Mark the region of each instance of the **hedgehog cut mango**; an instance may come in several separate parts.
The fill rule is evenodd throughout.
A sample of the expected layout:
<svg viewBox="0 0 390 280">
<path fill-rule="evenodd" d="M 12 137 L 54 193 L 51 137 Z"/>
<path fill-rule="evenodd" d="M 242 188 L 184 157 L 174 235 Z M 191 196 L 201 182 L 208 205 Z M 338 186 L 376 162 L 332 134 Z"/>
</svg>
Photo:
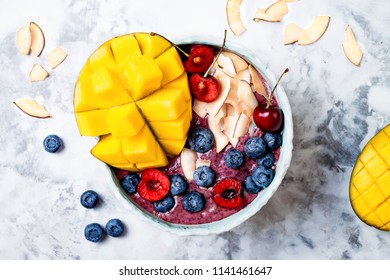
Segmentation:
<svg viewBox="0 0 390 280">
<path fill-rule="evenodd" d="M 168 162 L 167 156 L 177 156 L 183 148 L 190 124 L 192 115 L 192 110 L 188 79 L 176 48 L 166 38 L 154 33 L 135 33 L 112 38 L 104 43 L 88 58 L 79 75 L 74 92 L 74 105 L 76 121 L 81 135 L 99 137 L 99 142 L 90 150 L 93 156 L 111 166 L 131 171 L 141 171 L 145 169 L 165 166 Z"/>
<path fill-rule="evenodd" d="M 349 192 L 352 208 L 360 219 L 367 224 L 381 230 L 390 231 L 390 123 L 375 135 L 366 145 L 359 156 L 356 162 L 353 170 L 350 182 Z"/>
</svg>

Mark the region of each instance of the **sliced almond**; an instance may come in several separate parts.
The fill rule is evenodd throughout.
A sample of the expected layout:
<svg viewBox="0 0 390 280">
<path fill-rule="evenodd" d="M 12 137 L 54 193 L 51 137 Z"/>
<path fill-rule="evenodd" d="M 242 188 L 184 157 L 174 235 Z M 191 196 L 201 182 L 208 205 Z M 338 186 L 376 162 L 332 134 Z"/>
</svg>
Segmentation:
<svg viewBox="0 0 390 280">
<path fill-rule="evenodd" d="M 218 58 L 217 62 L 219 66 L 222 70 L 224 72 L 229 76 L 231 77 L 235 77 L 236 73 L 236 71 L 232 60 L 230 57 L 226 56 L 221 53 L 219 57 Z"/>
<path fill-rule="evenodd" d="M 204 159 L 200 158 L 199 157 L 196 161 L 196 168 L 200 167 L 201 166 L 209 166 L 211 165 L 211 161 L 209 160 Z"/>
<path fill-rule="evenodd" d="M 47 118 L 51 117 L 50 113 L 48 112 L 42 104 L 37 103 L 35 99 L 26 98 L 22 98 L 14 101 L 12 102 L 22 111 L 28 115 L 33 117 L 40 118 Z"/>
<path fill-rule="evenodd" d="M 22 54 L 26 54 L 26 55 L 30 53 L 31 39 L 30 25 L 25 25 L 27 26 L 24 26 L 17 31 L 16 38 L 16 43 L 17 47 Z"/>
<path fill-rule="evenodd" d="M 226 11 L 227 16 L 228 24 L 232 32 L 237 36 L 241 35 L 242 33 L 246 31 L 246 29 L 242 21 L 240 11 L 242 0 L 227 0 Z"/>
<path fill-rule="evenodd" d="M 251 83 L 253 86 L 254 91 L 268 99 L 268 95 L 265 88 L 257 71 L 252 65 L 251 66 L 250 64 L 248 69 L 250 73 L 251 79 Z"/>
<path fill-rule="evenodd" d="M 259 7 L 256 11 L 256 12 L 253 19 L 256 22 L 265 21 L 272 22 L 276 22 L 280 21 L 279 19 L 272 16 L 266 13 L 266 9 L 260 8 Z"/>
<path fill-rule="evenodd" d="M 67 56 L 67 53 L 61 48 L 57 47 L 51 52 L 47 55 L 49 66 L 53 69 L 55 68 L 64 61 Z"/>
<path fill-rule="evenodd" d="M 284 43 L 285 45 L 294 43 L 298 41 L 301 35 L 304 30 L 300 27 L 298 26 L 294 23 L 290 23 L 285 27 L 284 34 Z"/>
<path fill-rule="evenodd" d="M 356 66 L 359 66 L 361 62 L 363 54 L 358 44 L 355 36 L 350 26 L 348 25 L 345 30 L 345 35 L 344 39 L 343 46 L 344 53 L 351 63 L 352 63 Z"/>
<path fill-rule="evenodd" d="M 246 105 L 241 107 L 245 109 L 245 113 L 248 117 L 252 117 L 254 109 L 258 106 L 258 102 L 255 95 L 252 90 L 250 84 L 245 81 L 239 81 L 238 84 L 238 92 L 237 90 L 239 105 L 243 104 Z"/>
<path fill-rule="evenodd" d="M 301 34 L 298 40 L 298 44 L 301 45 L 308 45 L 313 43 L 320 39 L 326 31 L 330 21 L 330 17 L 328 16 L 316 16 L 312 24 L 309 28 L 304 30 Z"/>
<path fill-rule="evenodd" d="M 30 23 L 31 41 L 31 47 L 30 47 L 33 54 L 38 57 L 39 56 L 40 56 L 44 48 L 45 44 L 45 37 L 43 32 L 39 26 L 36 23 L 32 22 Z"/>
<path fill-rule="evenodd" d="M 180 155 L 181 166 L 184 174 L 187 180 L 192 181 L 193 179 L 194 172 L 196 168 L 196 164 L 197 154 L 196 152 L 192 150 L 184 147 Z"/>
<path fill-rule="evenodd" d="M 249 128 L 249 126 L 251 122 L 251 118 L 246 115 L 243 113 L 241 113 L 238 119 L 233 135 L 234 138 L 238 138 L 244 136 L 247 132 Z"/>
<path fill-rule="evenodd" d="M 236 74 L 237 73 L 246 69 L 247 69 L 248 65 L 248 63 L 242 58 L 236 54 L 230 51 L 223 51 L 222 53 L 223 55 L 228 57 L 232 60 L 235 70 Z"/>
<path fill-rule="evenodd" d="M 287 5 L 284 0 L 280 0 L 282 1 L 278 1 L 269 6 L 265 11 L 266 14 L 276 19 L 279 21 L 288 13 L 288 9 Z"/>
<path fill-rule="evenodd" d="M 46 79 L 49 75 L 47 71 L 40 65 L 38 64 L 34 64 L 31 70 L 29 75 L 30 81 L 34 82 L 38 81 L 42 81 Z"/>
</svg>

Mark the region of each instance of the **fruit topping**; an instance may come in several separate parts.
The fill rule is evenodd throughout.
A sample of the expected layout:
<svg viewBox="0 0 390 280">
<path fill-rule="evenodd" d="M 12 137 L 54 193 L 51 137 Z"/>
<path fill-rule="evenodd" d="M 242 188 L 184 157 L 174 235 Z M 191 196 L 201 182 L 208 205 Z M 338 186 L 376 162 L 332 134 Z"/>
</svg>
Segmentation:
<svg viewBox="0 0 390 280">
<path fill-rule="evenodd" d="M 269 168 L 265 168 L 264 166 L 260 165 L 253 170 L 253 171 L 251 176 L 254 183 L 259 187 L 264 187 L 264 188 L 268 187 L 271 183 L 273 179 L 274 174 L 273 170 Z"/>
<path fill-rule="evenodd" d="M 173 208 L 175 204 L 175 200 L 172 195 L 169 195 L 169 194 L 160 200 L 153 202 L 154 209 L 158 212 L 161 213 L 165 213 L 172 209 Z"/>
<path fill-rule="evenodd" d="M 355 66 L 359 66 L 362 59 L 363 54 L 357 42 L 354 34 L 350 26 L 348 25 L 345 30 L 345 35 L 344 39 L 343 46 L 344 53 L 351 63 L 352 62 Z"/>
<path fill-rule="evenodd" d="M 274 150 L 280 147 L 282 143 L 282 138 L 281 134 L 275 133 L 266 132 L 266 133 L 262 136 L 267 145 L 269 149 Z"/>
<path fill-rule="evenodd" d="M 224 159 L 226 165 L 230 168 L 236 169 L 242 165 L 244 161 L 244 157 L 242 153 L 242 152 L 237 149 L 231 149 L 225 154 Z"/>
<path fill-rule="evenodd" d="M 246 29 L 242 21 L 240 11 L 242 0 L 227 0 L 226 11 L 227 16 L 228 24 L 232 32 L 237 36 L 241 35 L 242 33 L 246 31 Z"/>
<path fill-rule="evenodd" d="M 99 200 L 99 196 L 98 195 L 95 191 L 89 190 L 87 191 L 86 191 L 81 195 L 80 200 L 81 205 L 86 208 L 94 208 L 97 204 Z"/>
<path fill-rule="evenodd" d="M 192 181 L 193 179 L 193 175 L 196 168 L 196 160 L 197 156 L 196 152 L 190 149 L 184 148 L 181 153 L 180 155 L 180 159 L 181 167 L 183 171 L 184 175 L 187 179 L 187 180 Z"/>
<path fill-rule="evenodd" d="M 204 208 L 205 202 L 204 196 L 200 193 L 195 191 L 189 191 L 182 199 L 182 205 L 183 209 L 191 213 L 199 212 L 200 211 Z"/>
<path fill-rule="evenodd" d="M 268 153 L 258 159 L 257 160 L 258 165 L 261 165 L 265 167 L 266 168 L 271 168 L 273 167 L 275 163 L 275 159 L 273 153 L 271 152 Z"/>
<path fill-rule="evenodd" d="M 215 203 L 221 207 L 232 209 L 230 208 L 236 208 L 242 204 L 241 183 L 240 181 L 234 178 L 225 178 L 215 183 L 213 190 L 213 199 Z"/>
<path fill-rule="evenodd" d="M 129 194 L 133 194 L 137 192 L 137 188 L 139 184 L 140 180 L 138 174 L 134 173 L 127 173 L 120 182 L 121 187 Z"/>
<path fill-rule="evenodd" d="M 247 176 L 244 182 L 244 184 L 243 186 L 245 191 L 252 194 L 256 194 L 263 188 L 257 185 L 256 185 L 252 178 L 252 176 Z"/>
<path fill-rule="evenodd" d="M 120 237 L 123 233 L 125 228 L 124 225 L 121 220 L 114 218 L 115 219 L 110 219 L 107 223 L 105 227 L 105 229 L 108 235 L 114 237 Z"/>
<path fill-rule="evenodd" d="M 200 187 L 207 187 L 211 186 L 214 180 L 215 174 L 213 170 L 210 167 L 206 166 L 201 166 L 197 168 L 196 169 L 194 173 L 194 182 Z"/>
<path fill-rule="evenodd" d="M 174 196 L 182 194 L 188 189 L 188 183 L 185 178 L 182 175 L 178 174 L 174 174 L 176 175 L 172 175 L 170 179 L 170 194 Z"/>
<path fill-rule="evenodd" d="M 49 135 L 44 139 L 43 144 L 43 146 L 46 151 L 50 153 L 55 153 L 59 151 L 62 146 L 62 142 L 61 138 L 56 135 Z"/>
<path fill-rule="evenodd" d="M 190 53 L 187 60 L 183 63 L 186 72 L 191 73 L 205 73 L 212 63 L 214 59 L 214 54 L 213 50 L 209 47 L 204 45 L 193 45 L 190 50 Z"/>
<path fill-rule="evenodd" d="M 40 118 L 47 118 L 51 117 L 51 114 L 47 111 L 43 105 L 38 103 L 35 99 L 25 98 L 20 98 L 22 99 L 18 99 L 13 102 L 19 109 L 28 115 L 33 117 Z"/>
<path fill-rule="evenodd" d="M 170 182 L 168 177 L 164 173 L 157 169 L 151 168 L 152 169 L 147 169 L 143 171 L 141 176 L 141 180 L 138 186 L 138 194 L 146 200 L 151 201 L 157 201 L 161 199 L 167 195 L 169 191 L 170 186 Z"/>
<path fill-rule="evenodd" d="M 214 143 L 214 137 L 210 130 L 207 129 L 203 127 L 196 127 L 190 131 L 187 141 L 190 148 L 195 151 L 199 153 L 204 153 L 209 151 L 212 147 Z"/>
<path fill-rule="evenodd" d="M 260 137 L 257 136 L 250 138 L 245 142 L 244 147 L 244 151 L 246 155 L 250 158 L 257 159 L 259 158 L 265 153 L 266 149 L 266 144 L 264 140 Z"/>
<path fill-rule="evenodd" d="M 104 231 L 100 224 L 94 223 L 90 223 L 92 224 L 88 224 L 85 228 L 84 233 L 85 238 L 89 241 L 96 243 L 102 240 L 104 236 Z"/>
</svg>

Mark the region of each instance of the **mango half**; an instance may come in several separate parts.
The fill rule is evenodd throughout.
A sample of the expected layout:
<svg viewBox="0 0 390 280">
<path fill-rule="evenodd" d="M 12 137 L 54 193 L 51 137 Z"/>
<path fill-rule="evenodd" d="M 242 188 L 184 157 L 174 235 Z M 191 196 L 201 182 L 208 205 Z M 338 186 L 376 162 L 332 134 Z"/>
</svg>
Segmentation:
<svg viewBox="0 0 390 280">
<path fill-rule="evenodd" d="M 352 208 L 360 219 L 367 224 L 381 230 L 390 231 L 390 123 L 375 135 L 365 146 L 358 158 L 353 169 L 350 183 L 349 192 Z"/>
<path fill-rule="evenodd" d="M 74 107 L 75 117 L 81 136 L 99 137 L 99 141 L 91 150 L 92 155 L 111 166 L 131 171 L 141 171 L 148 168 L 165 166 L 168 162 L 167 157 L 179 155 L 184 146 L 192 116 L 192 104 L 187 77 L 179 54 L 170 41 L 155 33 L 134 33 L 113 38 L 107 41 L 94 51 L 83 66 L 76 83 L 74 94 Z"/>
</svg>

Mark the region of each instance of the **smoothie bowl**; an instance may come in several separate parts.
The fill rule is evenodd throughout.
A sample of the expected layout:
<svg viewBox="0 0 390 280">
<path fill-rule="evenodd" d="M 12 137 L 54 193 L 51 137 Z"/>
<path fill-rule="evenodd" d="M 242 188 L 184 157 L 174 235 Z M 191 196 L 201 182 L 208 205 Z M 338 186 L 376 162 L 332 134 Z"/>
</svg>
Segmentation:
<svg viewBox="0 0 390 280">
<path fill-rule="evenodd" d="M 81 135 L 97 137 L 98 141 L 91 151 L 92 155 L 106 164 L 109 184 L 132 212 L 165 230 L 182 235 L 214 234 L 230 230 L 258 212 L 267 202 L 277 189 L 286 173 L 291 160 L 293 131 L 291 111 L 287 96 L 280 86 L 273 88 L 277 83 L 274 76 L 250 51 L 218 39 L 200 37 L 175 40 L 174 43 L 155 33 L 134 33 L 113 38 L 102 45 L 89 57 L 79 76 L 75 89 L 74 103 L 76 119 Z"/>
</svg>

